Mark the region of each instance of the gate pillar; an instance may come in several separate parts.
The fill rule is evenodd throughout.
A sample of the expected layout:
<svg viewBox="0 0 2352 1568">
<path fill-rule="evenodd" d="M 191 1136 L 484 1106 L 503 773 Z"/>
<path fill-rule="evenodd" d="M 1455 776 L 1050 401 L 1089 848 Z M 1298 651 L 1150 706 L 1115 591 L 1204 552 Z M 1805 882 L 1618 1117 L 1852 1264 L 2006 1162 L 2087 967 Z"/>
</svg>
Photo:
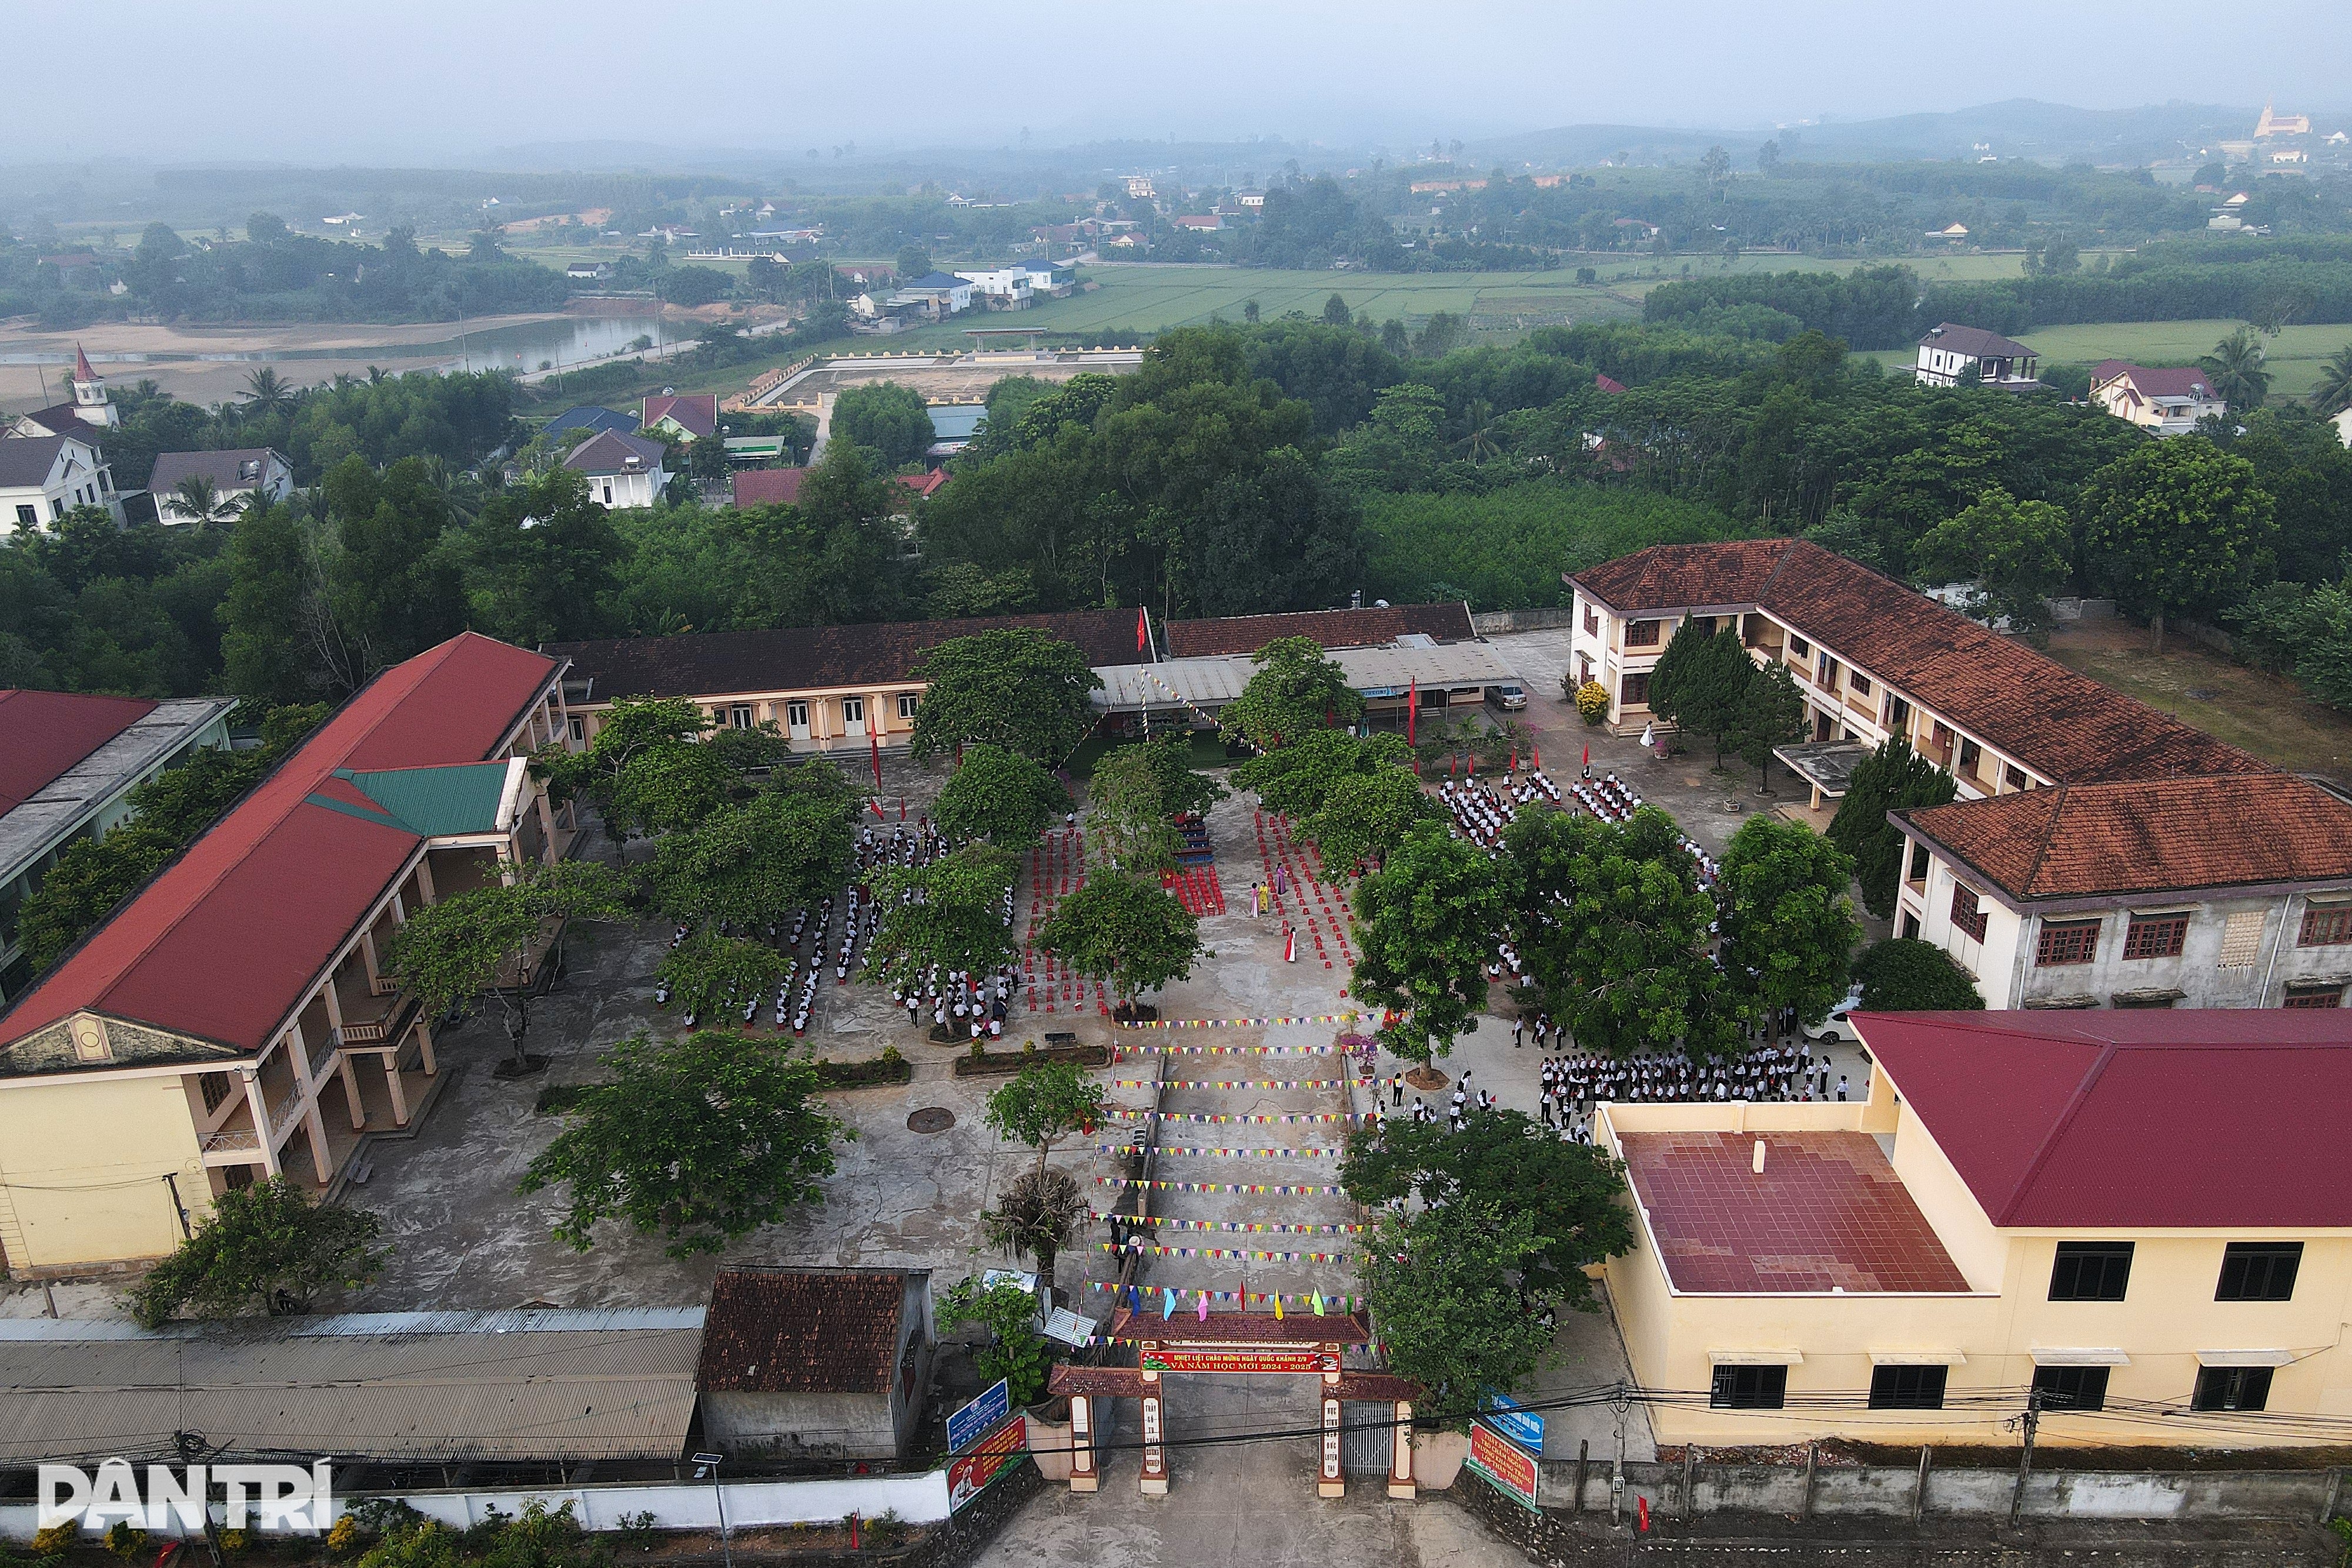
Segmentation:
<svg viewBox="0 0 2352 1568">
<path fill-rule="evenodd" d="M 1323 1498 L 1339 1498 L 1345 1496 L 1345 1483 L 1342 1469 L 1341 1400 L 1339 1395 L 1339 1375 L 1336 1370 L 1324 1374 L 1320 1393 L 1322 1404 L 1322 1432 L 1318 1495 Z"/>
<path fill-rule="evenodd" d="M 1391 1499 L 1412 1500 L 1418 1495 L 1412 1471 L 1412 1407 L 1409 1400 L 1398 1400 L 1393 1406 L 1395 1424 L 1391 1430 L 1391 1463 L 1388 1481 L 1388 1494 Z"/>
<path fill-rule="evenodd" d="M 1098 1490 L 1100 1480 L 1095 1457 L 1091 1396 L 1079 1393 L 1070 1397 L 1073 1453 L 1070 1483 L 1070 1491 L 1090 1493 Z"/>
<path fill-rule="evenodd" d="M 1162 1382 L 1159 1372 L 1148 1369 L 1143 1372 L 1143 1391 L 1141 1395 L 1142 1462 L 1139 1490 L 1143 1495 L 1166 1495 L 1169 1486 L 1163 1437 Z"/>
</svg>

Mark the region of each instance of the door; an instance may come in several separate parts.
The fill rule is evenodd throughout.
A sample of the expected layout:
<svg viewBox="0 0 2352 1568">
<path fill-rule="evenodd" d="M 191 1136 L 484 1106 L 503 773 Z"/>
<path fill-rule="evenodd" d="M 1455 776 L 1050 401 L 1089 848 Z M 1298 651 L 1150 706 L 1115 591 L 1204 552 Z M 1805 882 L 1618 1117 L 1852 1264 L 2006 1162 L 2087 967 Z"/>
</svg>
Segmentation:
<svg viewBox="0 0 2352 1568">
<path fill-rule="evenodd" d="M 806 700 L 796 700 L 786 703 L 786 727 L 789 737 L 795 740 L 810 739 L 810 706 Z"/>
</svg>

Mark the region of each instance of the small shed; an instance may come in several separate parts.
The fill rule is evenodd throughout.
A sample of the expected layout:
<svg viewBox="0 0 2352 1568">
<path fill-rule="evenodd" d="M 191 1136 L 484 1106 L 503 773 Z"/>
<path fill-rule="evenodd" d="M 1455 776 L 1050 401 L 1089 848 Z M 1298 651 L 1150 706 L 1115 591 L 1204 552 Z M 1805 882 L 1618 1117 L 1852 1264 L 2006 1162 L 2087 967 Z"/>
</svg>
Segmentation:
<svg viewBox="0 0 2352 1568">
<path fill-rule="evenodd" d="M 892 1459 L 904 1454 L 922 1418 L 936 1342 L 929 1270 L 743 1268 L 721 1270 L 714 1281 L 698 1375 L 704 1432 L 709 1442 L 732 1457 L 766 1459 Z"/>
</svg>

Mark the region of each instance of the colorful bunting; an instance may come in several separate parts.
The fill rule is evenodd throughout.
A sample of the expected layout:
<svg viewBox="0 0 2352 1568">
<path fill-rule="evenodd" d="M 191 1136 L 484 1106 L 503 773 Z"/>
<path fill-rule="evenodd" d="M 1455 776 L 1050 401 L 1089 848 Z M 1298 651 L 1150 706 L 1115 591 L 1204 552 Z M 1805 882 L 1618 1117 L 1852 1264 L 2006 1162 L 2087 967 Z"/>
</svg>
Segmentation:
<svg viewBox="0 0 2352 1568">
<path fill-rule="evenodd" d="M 1251 1184 L 1187 1181 L 1156 1179 L 1149 1181 L 1121 1176 L 1098 1176 L 1095 1178 L 1097 1185 L 1147 1187 L 1153 1190 L 1200 1193 L 1233 1193 L 1255 1195 L 1308 1196 L 1343 1196 L 1347 1190 L 1341 1186 L 1326 1184 Z"/>
<path fill-rule="evenodd" d="M 1259 1261 L 1339 1263 L 1353 1261 L 1353 1253 L 1330 1253 L 1298 1250 L 1233 1249 L 1148 1244 L 1132 1239 L 1124 1247 L 1108 1241 L 1096 1244 L 1097 1251 L 1146 1253 L 1153 1256 L 1216 1259 L 1234 1259 Z"/>
</svg>

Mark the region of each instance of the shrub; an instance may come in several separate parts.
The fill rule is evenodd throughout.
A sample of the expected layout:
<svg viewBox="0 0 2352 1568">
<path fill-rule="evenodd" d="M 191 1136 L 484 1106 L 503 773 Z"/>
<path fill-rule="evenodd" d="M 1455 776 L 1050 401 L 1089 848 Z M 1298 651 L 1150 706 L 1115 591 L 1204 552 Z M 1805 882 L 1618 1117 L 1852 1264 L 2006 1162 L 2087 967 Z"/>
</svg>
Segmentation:
<svg viewBox="0 0 2352 1568">
<path fill-rule="evenodd" d="M 127 1562 L 142 1552 L 149 1539 L 148 1531 L 131 1526 L 128 1521 L 118 1520 L 105 1531 L 104 1543 L 110 1552 Z"/>
<path fill-rule="evenodd" d="M 39 1530 L 33 1538 L 33 1545 L 36 1552 L 45 1556 L 62 1553 L 75 1544 L 79 1533 L 78 1525 L 70 1521 L 62 1521 Z"/>
<path fill-rule="evenodd" d="M 1575 689 L 1572 699 L 1580 716 L 1588 726 L 1598 726 L 1604 722 L 1608 714 L 1609 701 L 1607 690 L 1599 682 L 1589 680 Z"/>
</svg>

